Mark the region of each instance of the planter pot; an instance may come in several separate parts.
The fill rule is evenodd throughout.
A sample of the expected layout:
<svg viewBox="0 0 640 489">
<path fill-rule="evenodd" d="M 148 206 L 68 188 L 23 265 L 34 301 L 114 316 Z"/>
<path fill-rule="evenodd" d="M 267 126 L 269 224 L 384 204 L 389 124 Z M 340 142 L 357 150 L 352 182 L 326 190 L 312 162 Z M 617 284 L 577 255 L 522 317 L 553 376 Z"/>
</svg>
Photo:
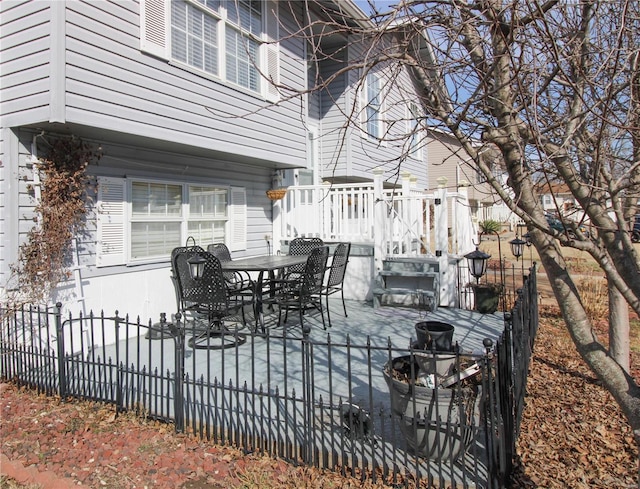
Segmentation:
<svg viewBox="0 0 640 489">
<path fill-rule="evenodd" d="M 448 323 L 436 321 L 425 321 L 416 323 L 415 327 L 417 339 L 417 349 L 423 349 L 449 352 L 453 350 L 453 342 L 454 326 Z"/>
<path fill-rule="evenodd" d="M 474 286 L 475 300 L 475 308 L 479 313 L 487 314 L 496 312 L 498 308 L 500 293 L 495 287 L 490 287 L 479 285 Z"/>
<path fill-rule="evenodd" d="M 398 380 L 387 364 L 384 369 L 384 376 L 391 395 L 391 411 L 398 418 L 400 430 L 404 436 L 409 447 L 416 455 L 438 461 L 443 460 L 456 460 L 468 447 L 473 439 L 474 431 L 479 421 L 478 400 L 477 391 L 471 387 L 433 388 L 416 385 L 414 381 Z M 410 366 L 410 356 L 394 359 L 390 365 L 396 365 L 398 360 Z M 420 377 L 420 365 L 416 362 L 413 367 Z"/>
<path fill-rule="evenodd" d="M 457 358 L 455 353 L 441 352 L 421 352 L 419 351 L 414 353 L 414 359 L 418 366 L 418 378 L 435 374 L 437 377 L 442 378 L 448 377 L 454 373 Z"/>
</svg>

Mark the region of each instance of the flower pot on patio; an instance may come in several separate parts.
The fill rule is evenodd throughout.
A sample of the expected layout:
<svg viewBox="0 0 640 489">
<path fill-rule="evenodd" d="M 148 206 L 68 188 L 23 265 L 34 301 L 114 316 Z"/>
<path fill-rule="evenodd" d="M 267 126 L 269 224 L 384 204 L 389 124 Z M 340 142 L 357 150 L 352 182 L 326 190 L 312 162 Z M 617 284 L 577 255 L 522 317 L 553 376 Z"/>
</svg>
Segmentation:
<svg viewBox="0 0 640 489">
<path fill-rule="evenodd" d="M 468 447 L 473 439 L 474 432 L 479 420 L 477 387 L 472 385 L 445 387 L 438 387 L 439 380 L 443 378 L 437 371 L 451 371 L 451 356 L 455 367 L 456 360 L 455 355 L 444 355 L 450 358 L 439 358 L 436 353 L 433 365 L 438 365 L 437 370 L 425 371 L 423 362 L 411 356 L 396 357 L 384 367 L 383 373 L 390 392 L 392 413 L 398 417 L 400 430 L 404 436 L 410 449 L 417 455 L 438 461 L 443 460 L 456 460 Z M 412 375 L 417 378 L 411 379 Z"/>
<path fill-rule="evenodd" d="M 416 349 L 423 349 L 448 352 L 453 350 L 453 342 L 454 326 L 448 323 L 436 321 L 423 321 L 415 324 L 417 340 Z"/>
<path fill-rule="evenodd" d="M 474 291 L 475 299 L 475 310 L 484 314 L 490 314 L 496 312 L 498 308 L 500 296 L 502 291 L 502 285 L 498 284 L 473 284 L 472 287 Z"/>
</svg>

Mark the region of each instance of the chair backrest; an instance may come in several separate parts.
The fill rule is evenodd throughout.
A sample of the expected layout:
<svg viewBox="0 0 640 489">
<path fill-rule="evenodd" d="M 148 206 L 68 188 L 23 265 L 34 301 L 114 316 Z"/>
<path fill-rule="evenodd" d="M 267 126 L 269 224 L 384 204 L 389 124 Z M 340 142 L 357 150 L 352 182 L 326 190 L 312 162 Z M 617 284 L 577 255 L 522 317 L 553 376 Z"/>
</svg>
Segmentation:
<svg viewBox="0 0 640 489">
<path fill-rule="evenodd" d="M 195 245 L 193 246 L 184 246 L 173 248 L 171 255 L 171 268 L 172 274 L 171 278 L 174 284 L 177 306 L 180 311 L 186 306 L 182 295 L 179 277 L 176 265 L 176 257 L 182 254 L 186 254 L 187 260 L 193 256 L 204 252 L 204 249 L 199 246 Z"/>
<path fill-rule="evenodd" d="M 231 261 L 231 255 L 229 250 L 225 243 L 215 243 L 207 245 L 207 251 L 219 259 L 222 263 Z M 229 282 L 235 282 L 235 276 L 234 272 L 223 272 L 225 279 Z"/>
<path fill-rule="evenodd" d="M 320 292 L 323 285 L 325 272 L 329 254 L 327 246 L 320 246 L 311 250 L 305 264 L 304 272 L 302 278 L 302 282 L 301 295 L 306 296 Z"/>
<path fill-rule="evenodd" d="M 231 261 L 231 255 L 229 250 L 225 243 L 215 243 L 207 245 L 207 251 L 223 262 Z"/>
<path fill-rule="evenodd" d="M 220 260 L 208 252 L 203 251 L 198 253 L 191 253 L 184 252 L 176 255 L 175 264 L 183 307 L 195 307 L 200 310 L 205 310 L 210 313 L 225 312 L 229 309 L 228 297 L 225 280 L 222 271 Z M 191 277 L 189 259 L 198 254 L 205 260 L 203 273 L 201 278 L 195 279 Z"/>
<path fill-rule="evenodd" d="M 335 248 L 332 261 L 329 270 L 329 276 L 327 282 L 327 287 L 334 287 L 342 284 L 344 280 L 347 265 L 351 247 L 351 243 L 345 242 L 347 243 L 339 243 Z"/>
<path fill-rule="evenodd" d="M 289 245 L 289 255 L 309 255 L 313 249 L 323 246 L 324 244 L 323 240 L 319 238 L 294 238 Z M 305 264 L 290 266 L 287 272 L 301 274 L 305 271 Z"/>
<path fill-rule="evenodd" d="M 290 242 L 289 249 L 289 255 L 308 255 L 311 251 L 313 249 L 324 245 L 323 239 L 318 238 L 295 238 Z"/>
</svg>

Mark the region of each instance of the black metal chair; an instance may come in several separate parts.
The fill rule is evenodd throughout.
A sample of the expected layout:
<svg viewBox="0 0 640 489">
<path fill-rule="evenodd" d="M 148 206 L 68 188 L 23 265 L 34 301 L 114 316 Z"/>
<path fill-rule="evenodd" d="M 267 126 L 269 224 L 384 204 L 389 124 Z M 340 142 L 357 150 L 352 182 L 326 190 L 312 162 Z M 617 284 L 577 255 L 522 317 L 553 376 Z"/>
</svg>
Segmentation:
<svg viewBox="0 0 640 489">
<path fill-rule="evenodd" d="M 274 295 L 264 299 L 264 303 L 277 305 L 279 309 L 278 326 L 282 323 L 282 309 L 286 310 L 284 322 L 286 323 L 290 309 L 298 309 L 300 316 L 300 322 L 302 327 L 304 312 L 313 307 L 320 312 L 324 330 L 326 327 L 321 296 L 328 256 L 328 246 L 320 246 L 311 250 L 304 266 L 304 271 L 300 276 L 296 273 L 286 275 L 281 280 L 276 280 L 277 286 Z"/>
<path fill-rule="evenodd" d="M 223 271 L 223 274 L 230 292 L 237 295 L 249 296 L 253 297 L 255 290 L 255 283 L 247 272 L 229 271 Z M 232 261 L 230 252 L 227 246 L 223 243 L 208 244 L 207 251 L 215 256 L 223 263 Z"/>
<path fill-rule="evenodd" d="M 171 278 L 174 285 L 177 307 L 178 311 L 190 310 L 189 309 L 190 304 L 185 304 L 180 291 L 180 284 L 178 278 L 178 274 L 175 263 L 177 255 L 185 254 L 187 260 L 197 255 L 203 254 L 205 250 L 201 247 L 196 245 L 190 246 L 186 246 L 177 247 L 172 250 L 171 257 L 171 268 L 172 274 Z"/>
<path fill-rule="evenodd" d="M 252 306 L 255 314 L 255 303 L 256 285 L 247 272 L 222 271 L 230 295 L 235 296 L 244 302 L 246 299 Z M 225 243 L 215 243 L 207 246 L 207 251 L 217 258 L 223 263 L 232 261 L 230 252 Z M 244 307 L 242 311 L 243 317 L 243 321 L 245 324 Z"/>
<path fill-rule="evenodd" d="M 338 244 L 335 249 L 331 263 L 328 269 L 328 275 L 327 280 L 322 289 L 321 295 L 326 297 L 326 304 L 327 316 L 329 327 L 331 327 L 329 304 L 329 296 L 340 291 L 345 318 L 347 313 L 344 297 L 343 284 L 350 253 L 351 243 L 344 242 Z"/>
<path fill-rule="evenodd" d="M 216 349 L 227 348 L 241 344 L 246 341 L 246 336 L 224 326 L 224 319 L 238 314 L 244 308 L 244 301 L 229 294 L 221 265 L 220 260 L 208 252 L 191 251 L 176 253 L 173 259 L 173 265 L 176 272 L 180 299 L 180 309 L 183 315 L 193 314 L 193 335 L 188 344 L 195 349 Z M 200 277 L 192 277 L 190 260 L 196 256 L 200 256 L 203 260 L 202 273 Z M 204 327 L 198 324 L 205 320 Z"/>
<path fill-rule="evenodd" d="M 319 247 L 324 246 L 323 240 L 319 238 L 304 238 L 294 238 L 289 245 L 289 255 L 309 255 L 312 250 Z M 305 264 L 291 266 L 287 269 L 287 273 L 291 278 L 294 274 L 300 276 L 304 273 L 305 268 Z"/>
</svg>

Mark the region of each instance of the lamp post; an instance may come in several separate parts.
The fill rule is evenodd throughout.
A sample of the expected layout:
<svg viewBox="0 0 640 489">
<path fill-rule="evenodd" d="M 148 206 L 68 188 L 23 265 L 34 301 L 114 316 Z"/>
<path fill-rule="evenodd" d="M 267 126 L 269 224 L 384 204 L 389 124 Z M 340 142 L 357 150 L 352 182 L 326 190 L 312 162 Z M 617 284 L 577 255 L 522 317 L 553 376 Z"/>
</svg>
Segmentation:
<svg viewBox="0 0 640 489">
<path fill-rule="evenodd" d="M 485 274 L 488 259 L 492 256 L 488 254 L 479 250 L 477 246 L 475 250 L 465 255 L 466 260 L 467 259 L 470 272 L 472 276 L 476 278 L 476 282 L 479 283 L 479 279 Z"/>
<path fill-rule="evenodd" d="M 527 242 L 516 236 L 517 237 L 509 242 L 511 249 L 512 253 L 516 258 L 519 262 L 519 258 L 523 255 L 525 244 L 526 246 Z"/>
</svg>

